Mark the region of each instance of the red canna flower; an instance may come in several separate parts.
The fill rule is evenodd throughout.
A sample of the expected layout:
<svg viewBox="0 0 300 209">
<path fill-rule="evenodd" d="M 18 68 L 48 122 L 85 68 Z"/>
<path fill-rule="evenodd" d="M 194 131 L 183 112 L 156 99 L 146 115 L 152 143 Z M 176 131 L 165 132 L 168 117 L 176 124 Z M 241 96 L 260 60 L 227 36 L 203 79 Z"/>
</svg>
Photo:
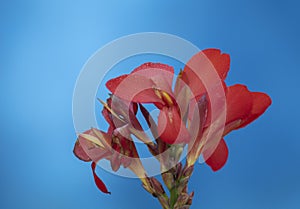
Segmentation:
<svg viewBox="0 0 300 209">
<path fill-rule="evenodd" d="M 113 94 L 125 100 L 137 103 L 154 103 L 160 110 L 157 127 L 159 138 L 169 144 L 189 143 L 189 148 L 188 163 L 191 165 L 195 163 L 196 159 L 203 153 L 206 163 L 214 170 L 220 169 L 226 162 L 228 155 L 228 150 L 223 137 L 231 131 L 244 127 L 262 114 L 271 103 L 270 97 L 264 93 L 256 92 L 250 92 L 245 85 L 235 85 L 227 87 L 224 81 L 229 70 L 230 64 L 230 58 L 228 54 L 222 54 L 220 50 L 216 49 L 208 49 L 200 52 L 195 55 L 189 60 L 184 69 L 177 78 L 175 89 L 172 90 L 174 71 L 170 66 L 158 63 L 145 63 L 134 70 L 129 74 L 120 76 L 107 82 L 106 86 Z M 197 102 L 205 96 L 205 107 Z M 184 116 L 188 112 L 188 125 L 186 128 Z M 202 112 L 200 117 L 194 110 Z M 201 106 L 202 110 L 197 108 L 197 104 Z M 214 133 L 208 135 L 212 128 Z M 199 127 L 192 127 L 196 123 Z M 212 106 L 214 106 L 214 110 L 212 113 Z M 197 117 L 192 118 L 196 114 Z"/>
<path fill-rule="evenodd" d="M 206 49 L 194 55 L 187 63 L 176 79 L 174 88 L 172 88 L 174 77 L 174 67 L 159 63 L 146 63 L 133 70 L 130 74 L 122 75 L 107 82 L 106 86 L 112 93 L 106 102 L 100 101 L 104 106 L 102 113 L 109 126 L 108 131 L 104 132 L 93 128 L 79 135 L 74 148 L 74 154 L 80 159 L 87 162 L 92 161 L 92 170 L 94 179 L 97 186 L 103 193 L 110 193 L 103 182 L 96 174 L 95 170 L 97 161 L 104 159 L 110 161 L 112 170 L 116 171 L 122 166 L 131 170 L 140 178 L 145 189 L 160 201 L 163 208 L 189 208 L 192 202 L 193 192 L 189 194 L 187 189 L 188 181 L 192 174 L 196 160 L 202 155 L 206 163 L 215 171 L 221 169 L 226 163 L 228 156 L 228 149 L 224 137 L 232 131 L 246 126 L 263 114 L 271 104 L 271 99 L 267 94 L 259 92 L 252 92 L 244 85 L 239 84 L 227 86 L 225 81 L 230 65 L 230 58 L 228 54 L 223 54 L 219 49 Z M 165 192 L 163 187 L 155 177 L 148 178 L 132 138 L 132 134 L 146 145 L 151 153 L 159 161 L 163 181 L 170 192 L 170 198 Z M 138 107 L 145 118 L 155 139 L 153 142 L 144 131 L 136 116 Z M 145 103 L 154 104 L 160 111 L 157 124 L 143 104 Z M 188 149 L 185 166 L 179 160 L 186 145 Z"/>
</svg>

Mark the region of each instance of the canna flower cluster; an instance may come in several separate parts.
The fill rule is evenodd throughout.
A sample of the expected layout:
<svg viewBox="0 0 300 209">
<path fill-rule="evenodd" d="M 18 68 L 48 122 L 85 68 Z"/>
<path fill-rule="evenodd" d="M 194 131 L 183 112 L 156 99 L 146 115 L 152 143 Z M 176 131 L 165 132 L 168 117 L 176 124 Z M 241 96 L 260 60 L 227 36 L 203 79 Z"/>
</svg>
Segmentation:
<svg viewBox="0 0 300 209">
<path fill-rule="evenodd" d="M 110 126 L 106 132 L 93 128 L 79 135 L 74 148 L 74 154 L 80 159 L 87 162 L 92 162 L 92 171 L 96 185 L 103 193 L 110 193 L 104 183 L 96 174 L 95 170 L 97 161 L 106 160 L 110 161 L 112 170 L 116 171 L 122 166 L 131 170 L 140 179 L 145 190 L 157 198 L 164 209 L 186 209 L 191 207 L 194 192 L 188 193 L 188 182 L 193 172 L 195 163 L 201 154 L 207 165 L 214 171 L 221 169 L 226 163 L 228 156 L 228 149 L 224 137 L 232 131 L 244 127 L 262 115 L 271 103 L 270 97 L 265 93 L 249 91 L 246 86 L 239 84 L 227 86 L 225 81 L 230 65 L 230 57 L 217 49 L 206 49 L 195 54 L 186 64 L 183 70 L 175 77 L 173 66 L 159 63 L 145 63 L 135 69 L 129 74 L 122 75 L 107 82 L 106 86 L 111 93 L 106 102 L 99 100 L 103 105 L 102 115 Z M 159 182 L 155 177 L 149 177 L 144 168 L 133 140 L 133 136 L 141 141 L 148 147 L 149 151 L 159 162 L 163 182 Z M 137 117 L 138 110 L 142 113 L 152 133 L 151 137 L 147 135 Z M 153 118 L 144 104 L 153 104 L 159 111 L 158 118 Z M 187 153 L 183 161 L 183 152 L 186 148 Z"/>
</svg>

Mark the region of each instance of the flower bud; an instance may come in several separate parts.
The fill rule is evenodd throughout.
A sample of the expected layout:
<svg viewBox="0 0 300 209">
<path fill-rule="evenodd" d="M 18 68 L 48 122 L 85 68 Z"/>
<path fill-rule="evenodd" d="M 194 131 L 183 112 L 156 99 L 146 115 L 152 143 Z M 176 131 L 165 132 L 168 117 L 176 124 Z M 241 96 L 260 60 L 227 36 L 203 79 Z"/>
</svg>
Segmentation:
<svg viewBox="0 0 300 209">
<path fill-rule="evenodd" d="M 189 177 L 184 177 L 186 178 L 181 178 L 181 180 L 179 182 L 177 186 L 177 191 L 178 193 L 185 192 L 187 190 L 187 186 L 189 179 Z"/>
<path fill-rule="evenodd" d="M 183 175 L 185 177 L 190 177 L 194 169 L 194 168 L 193 164 L 192 166 L 186 167 L 184 168 Z"/>
<path fill-rule="evenodd" d="M 161 204 L 163 207 L 163 209 L 169 209 L 170 207 L 168 200 L 165 196 L 159 196 L 158 199 Z"/>
<path fill-rule="evenodd" d="M 181 162 L 177 164 L 176 167 L 176 179 L 180 179 L 182 174 L 182 163 Z"/>
<path fill-rule="evenodd" d="M 190 193 L 189 198 L 186 204 L 189 205 L 193 204 L 192 203 L 192 200 L 194 195 L 194 191 Z"/>
<path fill-rule="evenodd" d="M 173 174 L 169 172 L 164 172 L 163 174 L 162 172 L 162 177 L 165 184 L 170 191 L 172 189 L 174 185 L 174 181 Z"/>
<path fill-rule="evenodd" d="M 150 151 L 153 156 L 157 156 L 159 154 L 158 147 L 156 144 L 152 143 L 153 144 L 147 144 L 148 150 Z"/>
<path fill-rule="evenodd" d="M 186 205 L 186 203 L 187 203 L 189 199 L 189 195 L 185 193 L 181 193 L 177 200 L 177 201 L 174 206 L 176 209 L 176 207 L 180 207 Z"/>
<path fill-rule="evenodd" d="M 154 192 L 151 186 L 150 179 L 147 177 L 142 180 L 144 180 L 142 185 L 145 190 L 153 195 L 154 193 Z"/>
<path fill-rule="evenodd" d="M 164 194 L 165 194 L 165 192 L 163 186 L 161 184 L 156 178 L 153 177 L 149 179 L 150 181 L 150 183 L 154 192 L 156 195 L 156 196 L 160 196 Z"/>
</svg>

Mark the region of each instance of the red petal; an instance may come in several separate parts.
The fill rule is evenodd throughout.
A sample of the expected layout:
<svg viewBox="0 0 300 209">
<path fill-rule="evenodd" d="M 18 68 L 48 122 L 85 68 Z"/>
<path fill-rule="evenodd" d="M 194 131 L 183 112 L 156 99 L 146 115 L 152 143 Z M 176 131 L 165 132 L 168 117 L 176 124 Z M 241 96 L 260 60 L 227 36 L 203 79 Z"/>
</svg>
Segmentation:
<svg viewBox="0 0 300 209">
<path fill-rule="evenodd" d="M 225 79 L 227 75 L 229 69 L 230 63 L 230 58 L 228 54 L 221 54 L 221 51 L 217 49 L 208 49 L 201 51 L 192 57 L 187 63 L 182 73 L 182 80 L 187 84 L 188 84 L 195 97 L 196 97 L 205 93 L 207 89 L 213 88 Z"/>
<path fill-rule="evenodd" d="M 109 80 L 106 84 L 107 87 L 111 92 L 119 97 L 129 101 L 141 103 L 162 103 L 162 100 L 155 94 L 154 89 L 155 88 L 162 90 L 172 95 L 172 85 L 174 73 L 173 67 L 164 64 L 158 63 L 146 63 L 133 70 L 130 75 L 125 75 Z"/>
<path fill-rule="evenodd" d="M 156 68 L 167 71 L 170 73 L 174 74 L 174 70 L 173 67 L 170 66 L 165 64 L 160 63 L 156 63 L 148 62 L 149 63 L 145 63 L 136 68 L 132 71 L 132 73 L 147 69 L 152 68 Z"/>
<path fill-rule="evenodd" d="M 112 170 L 115 172 L 118 170 L 119 170 L 119 169 L 121 165 L 121 160 L 119 151 L 116 151 L 112 154 L 110 162 Z"/>
<path fill-rule="evenodd" d="M 122 75 L 118 77 L 111 79 L 108 81 L 107 80 L 106 86 L 113 94 L 117 88 L 120 84 L 120 83 L 124 82 L 122 81 L 130 75 L 126 74 L 124 75 Z"/>
<path fill-rule="evenodd" d="M 217 147 L 211 156 L 206 156 L 204 152 L 204 160 L 207 157 L 209 158 L 206 160 L 206 164 L 208 164 L 214 172 L 222 168 L 225 164 L 228 158 L 228 148 L 223 138 L 219 143 Z"/>
<path fill-rule="evenodd" d="M 133 73 L 135 74 L 125 75 L 109 80 L 106 84 L 107 88 L 115 95 L 118 97 L 128 101 L 142 103 L 152 103 L 156 102 L 158 103 L 162 102 L 160 98 L 156 95 L 153 89 L 154 84 L 152 80 L 146 77 L 139 75 L 137 74 L 139 73 Z"/>
<path fill-rule="evenodd" d="M 225 80 L 226 77 L 230 67 L 230 56 L 227 54 L 221 54 L 221 50 L 217 49 L 206 49 L 202 51 L 212 63 L 217 71 L 219 75 L 222 80 Z"/>
<path fill-rule="evenodd" d="M 228 87 L 227 92 L 226 98 L 227 102 L 227 107 L 226 124 L 228 124 L 234 121 L 247 118 L 251 110 L 253 102 L 253 98 L 250 91 L 248 90 L 246 86 L 238 84 Z"/>
<path fill-rule="evenodd" d="M 92 160 L 89 154 L 84 150 L 88 150 L 84 148 L 87 147 L 94 147 L 93 143 L 89 142 L 85 142 L 86 140 L 85 139 L 83 143 L 80 143 L 81 136 L 80 138 L 79 136 L 76 142 L 74 147 L 73 152 L 77 158 L 78 157 L 81 160 L 87 162 L 91 161 Z M 84 132 L 86 134 L 90 134 L 94 136 L 94 135 L 91 129 Z"/>
<path fill-rule="evenodd" d="M 84 150 L 80 144 L 79 141 L 76 141 L 73 151 L 73 152 L 77 158 L 78 157 L 81 160 L 87 162 L 91 161 L 91 159 Z"/>
<path fill-rule="evenodd" d="M 270 97 L 267 94 L 259 92 L 251 92 L 253 103 L 251 111 L 247 118 L 244 120 L 242 124 L 239 128 L 243 127 L 247 125 L 256 119 L 265 112 L 267 108 L 271 105 L 272 101 Z"/>
<path fill-rule="evenodd" d="M 227 100 L 227 115 L 226 126 L 225 130 L 224 135 L 228 134 L 230 131 L 238 129 L 243 127 L 247 125 L 256 119 L 265 112 L 267 108 L 271 105 L 272 102 L 270 97 L 266 94 L 259 92 L 250 92 L 247 87 L 239 84 L 228 87 Z"/>
<path fill-rule="evenodd" d="M 88 157 L 92 160 L 97 162 L 98 161 L 101 159 L 106 158 L 110 155 L 111 155 L 110 142 L 110 136 L 107 134 L 101 131 L 95 129 L 91 129 L 89 130 L 84 132 L 84 134 L 90 135 L 97 138 L 101 144 L 105 146 L 105 148 L 99 146 L 89 140 L 88 140 L 81 136 L 78 137 L 78 143 L 79 141 L 81 147 Z M 96 134 L 96 130 L 98 134 L 101 138 L 99 138 Z"/>
<path fill-rule="evenodd" d="M 190 140 L 190 136 L 187 129 L 186 129 L 185 125 L 182 121 L 176 107 L 169 107 L 171 108 L 164 107 L 160 112 L 158 120 L 158 133 L 161 140 L 169 144 L 177 144 L 187 142 Z"/>
<path fill-rule="evenodd" d="M 174 75 L 174 71 L 173 67 L 170 66 L 165 64 L 147 62 L 149 63 L 145 63 L 132 71 L 132 73 L 136 73 L 139 75 L 143 76 L 152 80 L 156 85 L 158 87 L 162 90 L 163 90 L 169 93 L 171 92 L 173 79 Z"/>
<path fill-rule="evenodd" d="M 207 94 L 200 95 L 195 98 L 194 102 L 193 99 L 190 103 L 189 119 L 191 119 L 195 106 L 195 102 L 202 98 L 202 97 L 206 97 L 207 103 L 207 114 L 206 123 L 203 127 L 208 127 L 210 124 L 219 119 L 221 114 L 223 114 L 223 111 L 225 107 L 226 99 L 227 87 L 224 81 L 221 82 L 222 86 L 216 86 L 216 88 L 211 90 L 211 94 L 205 93 Z"/>
<path fill-rule="evenodd" d="M 95 171 L 96 165 L 95 161 L 94 163 L 93 161 L 91 165 L 92 169 L 93 175 L 95 183 L 99 190 L 103 192 L 103 193 L 110 194 L 112 193 L 108 191 L 105 185 L 102 180 L 98 177 Z"/>
</svg>

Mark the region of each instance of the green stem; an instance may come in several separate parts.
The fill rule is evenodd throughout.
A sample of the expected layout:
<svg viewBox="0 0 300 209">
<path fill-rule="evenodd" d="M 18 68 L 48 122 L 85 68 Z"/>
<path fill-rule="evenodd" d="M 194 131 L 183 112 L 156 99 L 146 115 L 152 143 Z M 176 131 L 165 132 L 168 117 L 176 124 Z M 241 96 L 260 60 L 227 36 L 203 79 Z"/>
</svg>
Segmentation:
<svg viewBox="0 0 300 209">
<path fill-rule="evenodd" d="M 176 203 L 178 198 L 177 188 L 176 186 L 174 187 L 170 190 L 170 209 L 173 209 L 175 204 Z"/>
</svg>

